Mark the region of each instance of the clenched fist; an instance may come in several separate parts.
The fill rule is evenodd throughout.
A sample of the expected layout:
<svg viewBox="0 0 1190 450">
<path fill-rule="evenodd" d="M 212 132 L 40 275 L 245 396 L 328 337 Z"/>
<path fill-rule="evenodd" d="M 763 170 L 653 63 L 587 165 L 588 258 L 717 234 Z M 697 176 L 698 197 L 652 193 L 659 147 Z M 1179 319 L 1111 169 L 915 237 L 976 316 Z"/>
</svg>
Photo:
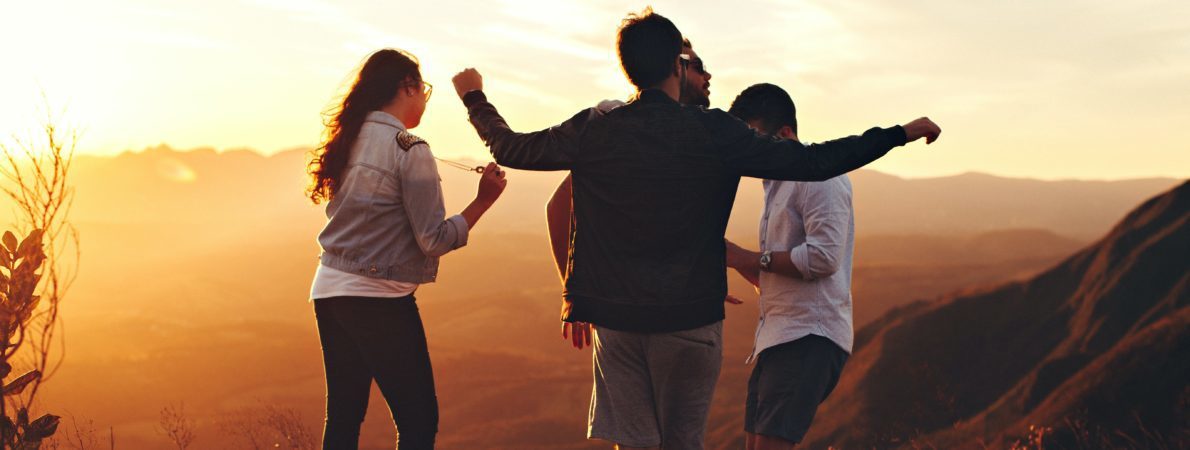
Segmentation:
<svg viewBox="0 0 1190 450">
<path fill-rule="evenodd" d="M 505 173 L 499 166 L 494 163 L 488 163 L 484 170 L 479 183 L 476 200 L 492 205 L 501 195 L 507 184 Z"/>
<path fill-rule="evenodd" d="M 455 75 L 452 79 L 453 84 L 460 99 L 462 99 L 468 92 L 483 89 L 483 81 L 482 76 L 475 68 L 468 68 Z"/>
<path fill-rule="evenodd" d="M 928 118 L 922 117 L 903 125 L 907 138 L 907 142 L 912 142 L 923 137 L 926 138 L 926 143 L 929 144 L 935 141 L 939 136 L 941 132 L 940 127 Z"/>
</svg>

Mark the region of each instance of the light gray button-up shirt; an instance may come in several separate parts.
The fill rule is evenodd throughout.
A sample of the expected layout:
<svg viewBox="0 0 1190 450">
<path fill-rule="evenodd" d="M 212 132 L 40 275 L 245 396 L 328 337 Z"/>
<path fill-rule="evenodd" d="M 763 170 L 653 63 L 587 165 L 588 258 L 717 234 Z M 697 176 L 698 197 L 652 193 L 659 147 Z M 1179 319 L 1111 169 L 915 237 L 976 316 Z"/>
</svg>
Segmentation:
<svg viewBox="0 0 1190 450">
<path fill-rule="evenodd" d="M 765 271 L 760 273 L 760 317 L 753 351 L 747 361 L 752 361 L 765 349 L 813 334 L 828 338 L 850 354 L 854 338 L 852 313 L 851 280 L 855 231 L 851 184 L 846 174 L 823 182 L 764 181 L 765 206 L 760 225 L 760 251 L 772 251 L 772 258 L 789 257 L 803 277 L 799 279 Z"/>
</svg>

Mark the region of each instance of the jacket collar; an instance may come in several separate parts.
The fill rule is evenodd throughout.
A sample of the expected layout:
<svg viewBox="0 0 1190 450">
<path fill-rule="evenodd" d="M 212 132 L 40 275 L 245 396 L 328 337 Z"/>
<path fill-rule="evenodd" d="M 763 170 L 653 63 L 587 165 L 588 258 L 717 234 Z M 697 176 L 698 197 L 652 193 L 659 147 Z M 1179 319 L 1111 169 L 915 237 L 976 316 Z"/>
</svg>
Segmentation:
<svg viewBox="0 0 1190 450">
<path fill-rule="evenodd" d="M 648 88 L 636 93 L 633 102 L 640 101 L 647 103 L 662 103 L 666 102 L 673 103 L 678 103 L 667 95 L 663 90 L 655 88 Z"/>
<path fill-rule="evenodd" d="M 391 126 L 400 130 L 406 130 L 406 126 L 397 118 L 386 112 L 377 110 L 379 111 L 373 111 L 368 113 L 365 119 L 365 122 L 372 122 Z"/>
</svg>

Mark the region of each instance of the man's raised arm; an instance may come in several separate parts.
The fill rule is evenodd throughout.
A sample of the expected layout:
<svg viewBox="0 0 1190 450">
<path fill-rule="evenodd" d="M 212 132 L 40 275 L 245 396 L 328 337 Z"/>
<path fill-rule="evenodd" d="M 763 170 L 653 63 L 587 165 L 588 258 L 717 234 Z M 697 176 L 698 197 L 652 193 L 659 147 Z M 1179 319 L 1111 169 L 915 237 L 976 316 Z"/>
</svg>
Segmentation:
<svg viewBox="0 0 1190 450">
<path fill-rule="evenodd" d="M 872 128 L 860 135 L 847 137 L 816 144 L 804 145 L 796 141 L 777 139 L 759 135 L 742 122 L 720 111 L 708 111 L 705 122 L 722 149 L 725 160 L 739 175 L 767 179 L 801 181 L 823 181 L 850 172 L 878 159 L 894 148 L 924 137 L 931 144 L 942 131 L 928 118 L 919 118 L 904 125 L 887 128 Z"/>
<path fill-rule="evenodd" d="M 455 89 L 468 111 L 470 121 L 480 136 L 489 147 L 491 153 L 498 164 L 517 169 L 549 171 L 571 169 L 579 146 L 578 137 L 588 120 L 597 115 L 594 109 L 585 110 L 559 125 L 535 132 L 519 133 L 512 130 L 483 92 L 482 76 L 474 68 L 469 68 L 452 77 Z"/>
</svg>

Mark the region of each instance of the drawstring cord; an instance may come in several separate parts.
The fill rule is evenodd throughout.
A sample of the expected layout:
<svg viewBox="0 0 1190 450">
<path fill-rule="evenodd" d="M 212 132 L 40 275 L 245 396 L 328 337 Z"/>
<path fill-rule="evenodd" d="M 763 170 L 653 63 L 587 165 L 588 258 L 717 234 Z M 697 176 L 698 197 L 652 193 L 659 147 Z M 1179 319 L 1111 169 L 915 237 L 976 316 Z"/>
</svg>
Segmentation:
<svg viewBox="0 0 1190 450">
<path fill-rule="evenodd" d="M 484 173 L 484 166 L 477 166 L 473 167 L 462 163 L 450 160 L 440 158 L 435 156 L 434 158 L 439 161 L 444 163 L 451 167 L 470 172 L 474 172 L 480 174 Z"/>
</svg>

